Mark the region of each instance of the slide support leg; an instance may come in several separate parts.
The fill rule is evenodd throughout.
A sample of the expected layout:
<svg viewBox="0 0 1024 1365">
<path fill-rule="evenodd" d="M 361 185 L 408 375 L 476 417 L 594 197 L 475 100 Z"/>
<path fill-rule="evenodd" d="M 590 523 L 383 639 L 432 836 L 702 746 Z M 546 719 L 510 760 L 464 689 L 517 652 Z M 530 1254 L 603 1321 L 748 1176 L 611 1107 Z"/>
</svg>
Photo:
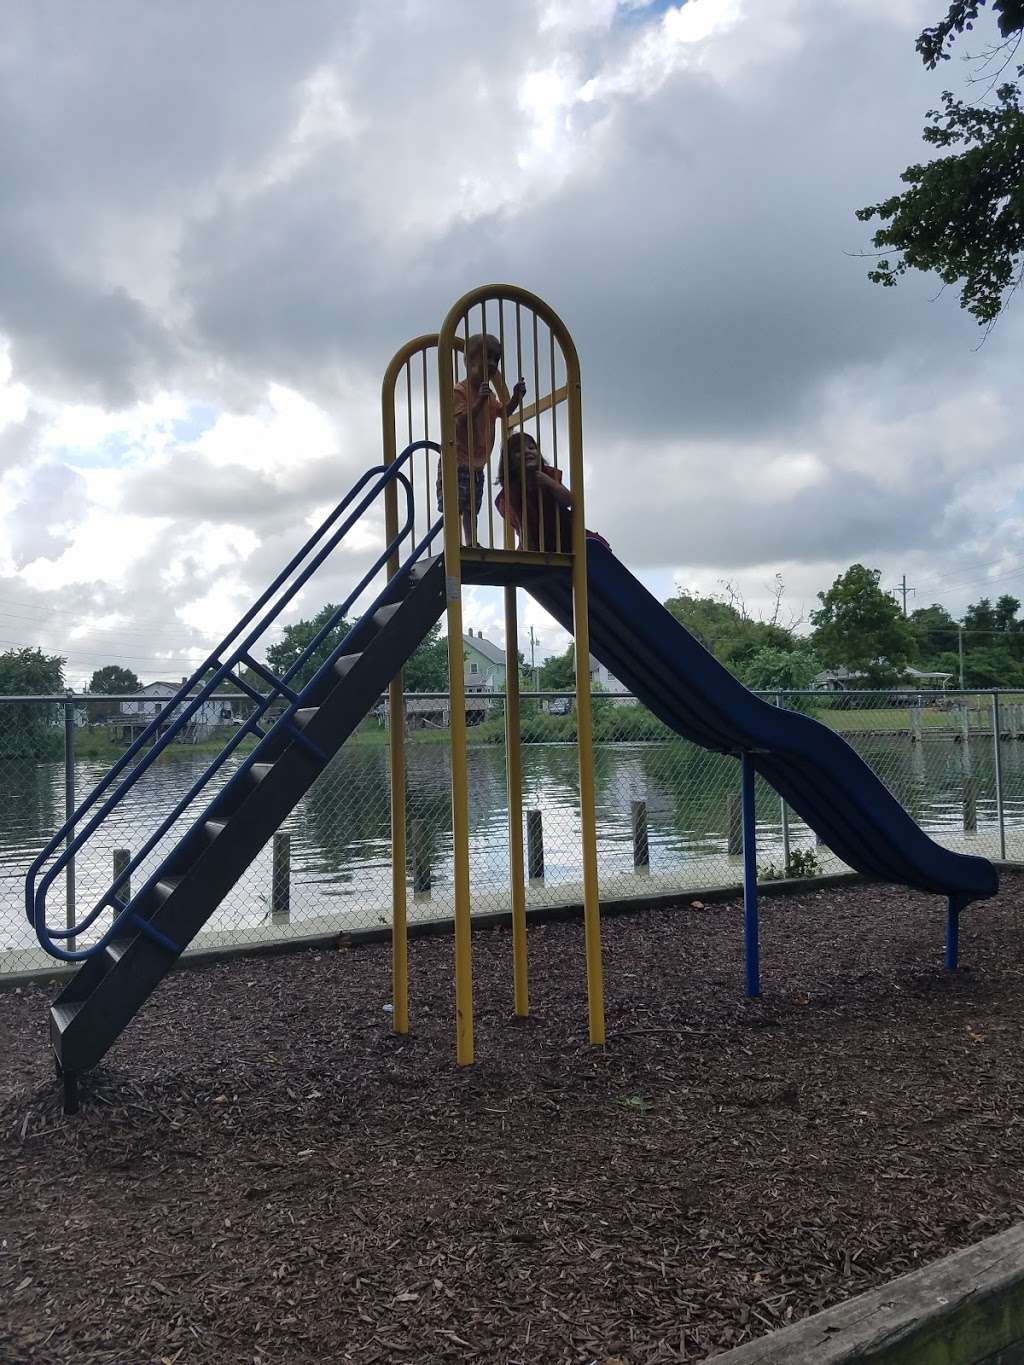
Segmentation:
<svg viewBox="0 0 1024 1365">
<path fill-rule="evenodd" d="M 746 752 L 741 757 L 741 790 L 744 892 L 744 938 L 746 981 L 746 995 L 753 999 L 761 995 L 759 960 L 759 923 L 757 889 L 756 826 L 754 788 L 754 770 L 751 758 Z"/>
</svg>

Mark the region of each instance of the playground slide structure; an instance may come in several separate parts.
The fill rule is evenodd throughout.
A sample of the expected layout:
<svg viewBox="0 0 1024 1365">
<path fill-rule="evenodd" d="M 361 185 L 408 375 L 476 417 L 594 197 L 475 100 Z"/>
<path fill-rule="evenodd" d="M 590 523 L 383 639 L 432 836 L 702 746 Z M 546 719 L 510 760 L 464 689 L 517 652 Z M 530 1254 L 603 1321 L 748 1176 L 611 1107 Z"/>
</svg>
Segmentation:
<svg viewBox="0 0 1024 1365">
<path fill-rule="evenodd" d="M 438 333 L 417 338 L 397 353 L 384 378 L 384 462 L 365 473 L 279 576 L 42 850 L 26 877 L 26 913 L 46 951 L 79 967 L 51 1006 L 51 1039 L 69 1113 L 77 1106 L 77 1077 L 101 1059 L 268 840 L 384 691 L 390 687 L 394 939 L 394 1028 L 408 1028 L 402 666 L 438 620 L 447 617 L 451 700 L 457 1058 L 473 1060 L 465 707 L 461 603 L 463 583 L 504 587 L 506 637 L 517 639 L 516 590 L 524 587 L 576 638 L 578 659 L 593 654 L 679 734 L 708 748 L 739 755 L 743 774 L 747 990 L 759 993 L 752 776 L 758 771 L 852 869 L 948 897 L 947 965 L 955 966 L 958 914 L 969 902 L 995 894 L 999 880 L 989 861 L 948 851 L 927 837 L 849 745 L 825 725 L 763 703 L 739 683 L 635 580 L 604 545 L 584 539 L 579 366 L 565 325 L 539 298 L 512 286 L 489 286 L 459 300 Z M 517 543 L 508 519 L 495 530 L 490 486 L 483 545 L 459 545 L 452 390 L 471 331 L 471 311 L 479 308 L 479 331 L 488 332 L 487 308 L 506 354 L 514 343 L 520 373 L 531 364 L 536 399 L 517 415 L 519 424 L 547 422 L 557 464 L 559 411 L 568 412 L 561 438 L 576 502 L 569 544 L 530 550 L 529 527 Z M 252 712 L 193 786 L 151 832 L 141 831 L 137 850 L 85 916 L 58 929 L 47 921 L 47 892 L 203 703 L 225 683 L 252 697 Z M 384 503 L 385 546 L 332 617 L 280 678 L 256 657 L 265 634 L 357 523 L 374 515 Z M 576 672 L 589 1034 L 595 1044 L 604 1039 L 588 666 Z M 517 651 L 509 649 L 505 696 L 515 1011 L 528 1012 Z M 305 685 L 295 682 L 341 620 L 369 598 L 370 604 Z M 433 519 L 431 473 L 438 456 L 444 471 L 443 519 Z M 247 735 L 257 742 L 225 783 L 221 769 Z M 540 327 L 547 327 L 549 364 L 542 385 Z M 503 401 L 509 393 L 499 374 L 492 379 Z M 417 497 L 418 463 L 424 467 L 423 494 Z M 414 389 L 423 420 L 413 425 Z M 428 379 L 436 351 L 437 383 Z"/>
</svg>

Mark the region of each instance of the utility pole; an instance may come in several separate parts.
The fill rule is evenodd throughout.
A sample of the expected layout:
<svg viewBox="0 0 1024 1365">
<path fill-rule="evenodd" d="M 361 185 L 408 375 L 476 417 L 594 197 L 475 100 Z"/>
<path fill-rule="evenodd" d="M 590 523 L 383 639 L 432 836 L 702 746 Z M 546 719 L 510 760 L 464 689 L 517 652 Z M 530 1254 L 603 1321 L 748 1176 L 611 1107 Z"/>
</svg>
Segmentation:
<svg viewBox="0 0 1024 1365">
<path fill-rule="evenodd" d="M 906 575 L 902 574 L 901 584 L 898 590 L 902 597 L 902 608 L 904 617 L 907 617 L 907 594 L 912 593 L 916 595 L 916 588 L 912 586 L 908 586 L 906 580 Z"/>
<path fill-rule="evenodd" d="M 963 640 L 964 630 L 962 626 L 958 626 L 958 645 L 959 667 L 959 687 L 962 692 L 964 689 L 964 653 Z"/>
<path fill-rule="evenodd" d="M 534 629 L 531 625 L 529 632 L 531 648 L 531 669 L 533 676 L 534 690 L 535 692 L 539 690 L 537 669 L 535 663 L 535 634 Z"/>
</svg>

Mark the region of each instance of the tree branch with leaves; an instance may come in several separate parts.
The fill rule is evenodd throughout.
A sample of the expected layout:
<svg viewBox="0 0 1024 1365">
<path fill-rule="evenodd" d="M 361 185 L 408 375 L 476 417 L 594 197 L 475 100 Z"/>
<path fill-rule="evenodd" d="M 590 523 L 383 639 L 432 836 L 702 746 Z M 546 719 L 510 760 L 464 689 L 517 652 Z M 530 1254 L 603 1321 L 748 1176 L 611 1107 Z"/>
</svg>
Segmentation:
<svg viewBox="0 0 1024 1365">
<path fill-rule="evenodd" d="M 934 271 L 946 286 L 960 285 L 961 305 L 982 325 L 991 327 L 1024 277 L 1024 109 L 1020 87 L 1024 65 L 1015 66 L 1016 78 L 990 87 L 982 102 L 966 102 L 947 90 L 941 93 L 942 108 L 928 111 L 923 141 L 950 154 L 906 168 L 900 179 L 911 188 L 855 212 L 860 221 L 881 221 L 871 241 L 881 257 L 867 275 L 871 281 L 892 288 L 909 270 Z M 971 31 L 986 0 L 955 0 L 942 22 L 921 32 L 915 46 L 929 69 L 950 58 L 949 49 L 959 35 Z M 991 0 L 1003 42 L 974 58 L 978 81 L 1000 53 L 1004 72 L 1019 50 L 1024 30 L 1024 0 Z"/>
</svg>

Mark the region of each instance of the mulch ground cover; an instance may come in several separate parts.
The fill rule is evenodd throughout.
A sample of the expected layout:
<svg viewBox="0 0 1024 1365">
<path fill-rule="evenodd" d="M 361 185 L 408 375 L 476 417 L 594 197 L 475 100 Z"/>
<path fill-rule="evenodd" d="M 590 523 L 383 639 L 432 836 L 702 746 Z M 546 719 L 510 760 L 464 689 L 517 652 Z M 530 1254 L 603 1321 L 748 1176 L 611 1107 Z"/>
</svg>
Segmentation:
<svg viewBox="0 0 1024 1365">
<path fill-rule="evenodd" d="M 0 1360 L 23 1362 L 419 1362 L 423 1361 L 656 1363 L 700 1360 L 1002 1229 L 1024 1216 L 1024 958 L 1020 949 L 1024 876 L 1007 874 L 1000 897 L 964 915 L 961 973 L 942 971 L 943 904 L 897 888 L 855 886 L 762 903 L 764 998 L 744 1000 L 739 903 L 634 914 L 604 922 L 608 1047 L 587 1046 L 582 928 L 566 923 L 530 929 L 531 1019 L 511 1017 L 511 942 L 504 931 L 474 938 L 477 1065 L 460 1071 L 453 1062 L 452 941 L 421 939 L 411 945 L 412 1034 L 389 1033 L 389 949 L 379 945 L 240 960 L 174 974 L 89 1080 L 80 1115 L 62 1118 L 46 1042 L 47 988 L 0 994 Z"/>
</svg>

